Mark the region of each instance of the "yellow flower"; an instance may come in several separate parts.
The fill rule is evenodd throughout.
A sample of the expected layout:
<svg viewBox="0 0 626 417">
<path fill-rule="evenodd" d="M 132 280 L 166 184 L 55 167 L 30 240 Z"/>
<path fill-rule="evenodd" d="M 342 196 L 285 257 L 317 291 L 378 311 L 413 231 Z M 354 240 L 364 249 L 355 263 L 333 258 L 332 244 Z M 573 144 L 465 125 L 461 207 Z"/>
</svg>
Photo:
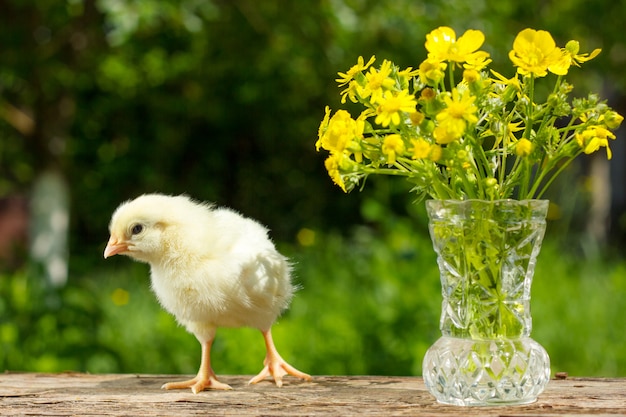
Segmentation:
<svg viewBox="0 0 626 417">
<path fill-rule="evenodd" d="M 455 31 L 451 27 L 442 26 L 430 32 L 426 37 L 426 41 L 425 46 L 428 52 L 428 58 L 440 61 L 446 61 L 458 63 L 471 62 L 485 62 L 488 55 L 486 52 L 481 52 L 477 59 L 476 53 L 483 43 L 485 38 L 483 33 L 478 30 L 467 30 L 462 36 L 457 39 Z"/>
<path fill-rule="evenodd" d="M 370 102 L 377 102 L 383 94 L 384 90 L 388 90 L 394 86 L 395 82 L 390 76 L 392 69 L 392 63 L 388 60 L 384 60 L 379 70 L 372 67 L 370 69 L 365 75 L 366 81 L 364 86 L 357 86 L 357 94 L 362 98 L 371 97 Z"/>
<path fill-rule="evenodd" d="M 385 92 L 376 111 L 377 115 L 375 123 L 379 124 L 385 128 L 391 124 L 395 126 L 399 125 L 401 121 L 400 112 L 405 112 L 410 113 L 414 112 L 417 104 L 415 97 L 406 90 L 403 90 L 396 94 L 390 91 Z"/>
<path fill-rule="evenodd" d="M 593 110 L 582 114 L 579 117 L 582 122 L 585 123 L 592 120 L 599 124 L 603 124 L 607 129 L 615 130 L 619 128 L 624 119 L 624 117 L 615 111 L 611 109 L 605 111 L 599 115 L 597 110 Z"/>
<path fill-rule="evenodd" d="M 521 86 L 519 80 L 517 76 L 508 79 L 501 74 L 495 71 L 496 70 L 491 70 L 491 73 L 495 75 L 497 79 L 493 79 L 491 80 L 505 85 L 508 87 L 506 88 L 511 87 L 516 91 L 521 91 Z"/>
<path fill-rule="evenodd" d="M 413 146 L 412 150 L 412 159 L 428 159 L 434 162 L 436 162 L 440 160 L 443 152 L 441 146 L 435 144 L 431 144 L 427 141 L 423 139 L 412 139 L 411 141 Z"/>
<path fill-rule="evenodd" d="M 515 135 L 516 132 L 524 130 L 524 128 L 522 125 L 523 121 L 520 121 L 516 122 L 509 122 L 506 126 L 506 131 L 509 137 L 513 142 L 517 139 Z"/>
<path fill-rule="evenodd" d="M 612 159 L 612 153 L 609 147 L 608 139 L 614 139 L 617 137 L 608 130 L 599 126 L 591 126 L 581 133 L 576 134 L 576 141 L 586 154 L 590 154 L 597 151 L 601 147 L 606 147 L 608 160 Z"/>
<path fill-rule="evenodd" d="M 332 152 L 343 153 L 353 140 L 362 138 L 364 127 L 364 120 L 361 118 L 354 120 L 346 110 L 339 110 L 329 119 L 330 109 L 326 106 L 326 114 L 320 126 L 318 134 L 318 140 L 316 144 L 317 151 L 321 148 Z"/>
<path fill-rule="evenodd" d="M 465 131 L 466 122 L 473 124 L 477 122 L 477 118 L 476 115 L 477 109 L 474 103 L 475 97 L 470 94 L 469 90 L 464 89 L 461 91 L 455 87 L 452 91 L 452 95 L 444 95 L 443 100 L 446 106 L 447 107 L 437 114 L 436 119 L 442 124 L 453 122 L 463 122 L 462 124 L 463 128 L 461 130 Z"/>
<path fill-rule="evenodd" d="M 491 73 L 495 75 L 497 79 L 490 79 L 490 80 L 502 85 L 506 86 L 504 91 L 497 95 L 504 103 L 508 103 L 517 97 L 521 91 L 521 86 L 520 81 L 517 75 L 509 79 L 508 79 L 499 73 L 494 70 L 491 70 Z"/>
<path fill-rule="evenodd" d="M 601 51 L 601 49 L 597 48 L 590 53 L 578 54 L 579 50 L 579 42 L 571 39 L 562 50 L 562 54 L 561 59 L 549 67 L 550 71 L 558 75 L 566 75 L 571 65 L 580 66 L 579 64 L 590 60 L 596 57 Z"/>
<path fill-rule="evenodd" d="M 325 161 L 325 167 L 329 175 L 333 182 L 340 187 L 343 191 L 347 193 L 346 187 L 339 170 L 340 160 L 345 156 L 342 154 L 332 153 Z"/>
<path fill-rule="evenodd" d="M 407 82 L 413 77 L 419 74 L 419 70 L 417 69 L 414 70 L 412 67 L 409 67 L 404 70 L 400 71 L 397 72 L 397 76 L 402 80 L 402 84 L 406 83 Z"/>
<path fill-rule="evenodd" d="M 330 116 L 331 111 L 329 106 L 325 106 L 325 114 L 323 119 L 318 129 L 318 139 L 316 143 L 316 149 L 318 152 L 320 148 L 322 143 L 322 139 L 327 129 L 329 124 Z"/>
<path fill-rule="evenodd" d="M 513 44 L 513 48 L 509 53 L 509 57 L 513 64 L 518 67 L 517 72 L 522 75 L 528 75 L 532 74 L 538 77 L 542 77 L 546 75 L 549 67 L 557 63 L 562 57 L 561 49 L 557 47 L 550 33 L 542 30 L 537 31 L 533 29 L 523 29 L 516 37 Z"/>
<path fill-rule="evenodd" d="M 451 27 L 441 26 L 430 32 L 425 38 L 426 58 L 419 65 L 402 69 L 388 59 L 375 66 L 375 57 L 365 60 L 359 56 L 357 63 L 337 77 L 342 104 L 350 99 L 350 113 L 353 103 L 361 107 L 361 114 L 354 119 L 346 109 L 333 112 L 327 106 L 319 128 L 316 149 L 330 153 L 325 166 L 333 182 L 348 192 L 371 175 L 378 174 L 403 176 L 413 180 L 415 192 L 422 197 L 464 199 L 541 198 L 554 177 L 574 158 L 606 149 L 608 159 L 613 158 L 609 142 L 616 138 L 615 131 L 625 119 L 595 94 L 573 99 L 569 96 L 574 87 L 562 77 L 571 68 L 596 57 L 600 49 L 581 54 L 578 41 L 570 41 L 563 47 L 557 46 L 550 32 L 525 28 L 515 36 L 509 51 L 509 73 L 506 77 L 489 67 L 492 57 L 482 49 L 485 37 L 480 30 L 468 30 L 459 37 Z M 549 80 L 534 80 L 549 74 L 558 74 Z"/>
<path fill-rule="evenodd" d="M 364 64 L 364 60 L 362 56 L 359 56 L 358 59 L 357 64 L 351 67 L 346 73 L 338 72 L 338 74 L 341 78 L 336 79 L 335 81 L 339 82 L 339 87 L 347 84 L 353 79 L 356 74 L 365 70 L 372 65 L 375 60 L 375 56 L 371 57 L 367 64 Z"/>
<path fill-rule="evenodd" d="M 463 67 L 467 69 L 473 69 L 479 71 L 485 68 L 488 64 L 493 61 L 489 58 L 489 53 L 482 51 L 478 51 L 474 53 L 467 56 Z"/>
<path fill-rule="evenodd" d="M 405 146 L 403 141 L 400 135 L 396 134 L 392 134 L 385 137 L 381 148 L 382 152 L 387 158 L 388 164 L 391 165 L 395 164 L 397 155 L 402 154 L 405 150 Z"/>
<path fill-rule="evenodd" d="M 515 151 L 517 155 L 521 157 L 525 157 L 529 156 L 532 151 L 533 147 L 533 145 L 531 141 L 525 138 L 521 138 L 517 143 L 515 147 Z"/>
<path fill-rule="evenodd" d="M 350 99 L 353 103 L 357 103 L 358 101 L 356 95 L 357 95 L 357 91 L 358 83 L 355 81 L 350 81 L 347 88 L 346 88 L 340 92 L 341 98 L 341 102 L 342 104 L 346 102 L 346 98 L 350 98 Z"/>
<path fill-rule="evenodd" d="M 412 159 L 424 159 L 428 158 L 431 150 L 431 144 L 427 141 L 423 139 L 410 139 L 413 146 L 411 152 L 412 150 Z"/>
<path fill-rule="evenodd" d="M 437 143 L 442 145 L 450 143 L 458 139 L 462 136 L 465 131 L 466 125 L 464 120 L 460 119 L 448 119 L 443 123 L 442 123 L 435 128 L 433 132 L 433 135 Z"/>
<path fill-rule="evenodd" d="M 477 109 L 474 103 L 475 97 L 470 94 L 469 90 L 465 89 L 461 91 L 457 88 L 453 88 L 451 98 L 448 94 L 443 97 L 444 104 L 445 103 L 447 107 L 437 115 L 437 121 L 443 121 L 448 118 L 463 119 L 470 123 L 476 123 L 477 119 L 476 115 Z"/>
<path fill-rule="evenodd" d="M 441 158 L 443 154 L 443 150 L 442 150 L 441 146 L 433 144 L 430 149 L 429 156 L 430 160 L 434 162 L 438 162 Z"/>
<path fill-rule="evenodd" d="M 433 134 L 437 143 L 442 144 L 446 144 L 454 141 L 458 139 L 465 133 L 468 123 L 474 124 L 478 121 L 476 115 L 477 109 L 474 103 L 475 97 L 470 94 L 469 90 L 464 89 L 462 92 L 454 88 L 451 95 L 444 95 L 443 98 L 446 108 L 439 112 L 436 117 L 439 124 L 434 130 Z"/>
<path fill-rule="evenodd" d="M 445 74 L 444 72 L 447 66 L 446 63 L 438 60 L 429 58 L 424 61 L 420 64 L 418 72 L 421 80 L 425 83 L 432 86 L 436 86 L 444 78 Z"/>
</svg>

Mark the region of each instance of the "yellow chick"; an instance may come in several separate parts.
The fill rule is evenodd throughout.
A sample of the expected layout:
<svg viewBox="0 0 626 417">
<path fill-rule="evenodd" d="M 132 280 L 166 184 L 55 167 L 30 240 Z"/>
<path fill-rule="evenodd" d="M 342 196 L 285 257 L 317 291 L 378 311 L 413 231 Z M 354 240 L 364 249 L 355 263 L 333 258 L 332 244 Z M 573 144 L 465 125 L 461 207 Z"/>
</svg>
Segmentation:
<svg viewBox="0 0 626 417">
<path fill-rule="evenodd" d="M 211 366 L 210 351 L 218 327 L 250 327 L 259 329 L 263 335 L 267 351 L 262 371 L 248 382 L 256 383 L 271 375 L 278 387 L 282 386 L 282 377 L 288 374 L 310 381 L 310 375 L 297 370 L 281 358 L 272 340 L 271 326 L 284 309 L 288 307 L 294 291 L 290 277 L 290 266 L 286 258 L 278 252 L 268 236 L 268 230 L 257 222 L 228 209 L 196 202 L 185 196 L 169 196 L 158 194 L 148 194 L 121 204 L 113 214 L 109 227 L 110 237 L 104 252 L 104 259 L 119 253 L 150 265 L 151 273 L 151 286 L 162 306 L 169 312 L 198 339 L 202 347 L 201 363 L 197 376 L 189 381 L 165 383 L 162 388 L 167 389 L 191 388 L 194 394 L 206 389 L 232 389 L 229 385 L 219 382 Z"/>
</svg>

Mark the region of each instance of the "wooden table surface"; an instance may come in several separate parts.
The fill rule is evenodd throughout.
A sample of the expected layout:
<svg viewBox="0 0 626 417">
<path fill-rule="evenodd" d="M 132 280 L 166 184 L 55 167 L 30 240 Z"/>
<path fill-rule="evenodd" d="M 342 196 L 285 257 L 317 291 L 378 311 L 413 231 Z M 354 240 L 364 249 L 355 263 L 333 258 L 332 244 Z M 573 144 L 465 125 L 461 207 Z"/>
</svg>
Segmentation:
<svg viewBox="0 0 626 417">
<path fill-rule="evenodd" d="M 614 379 L 592 378 L 569 378 L 550 381 L 546 390 L 535 404 L 520 406 L 470 407 L 455 407 L 438 404 L 426 390 L 422 379 L 418 377 L 339 376 L 316 376 L 309 383 L 286 377 L 283 388 L 278 388 L 268 380 L 252 386 L 247 385 L 250 376 L 221 376 L 220 380 L 233 386 L 233 391 L 205 391 L 195 395 L 187 390 L 165 391 L 159 388 L 165 382 L 182 379 L 180 376 L 148 375 L 96 375 L 76 373 L 49 374 L 27 373 L 0 373 L 0 415 L 21 416 L 178 416 L 236 415 L 247 416 L 319 416 L 328 415 L 339 416 L 358 415 L 395 416 L 568 416 L 591 415 L 595 416 L 626 415 L 626 378 Z"/>
</svg>

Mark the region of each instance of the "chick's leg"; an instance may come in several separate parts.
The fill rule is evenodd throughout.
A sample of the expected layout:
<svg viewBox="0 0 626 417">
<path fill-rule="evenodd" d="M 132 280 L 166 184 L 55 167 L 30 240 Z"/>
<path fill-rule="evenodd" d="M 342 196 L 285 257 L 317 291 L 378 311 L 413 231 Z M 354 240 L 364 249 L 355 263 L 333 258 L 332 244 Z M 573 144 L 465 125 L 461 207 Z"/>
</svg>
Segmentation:
<svg viewBox="0 0 626 417">
<path fill-rule="evenodd" d="M 267 353 L 264 362 L 264 368 L 260 373 L 249 381 L 249 384 L 254 384 L 262 380 L 271 375 L 274 379 L 275 383 L 279 387 L 283 386 L 282 377 L 289 374 L 307 381 L 311 379 L 311 376 L 298 370 L 289 364 L 281 357 L 276 348 L 273 341 L 270 328 L 270 330 L 262 331 L 265 342 Z"/>
<path fill-rule="evenodd" d="M 212 338 L 208 340 L 201 342 L 202 352 L 201 364 L 197 376 L 192 379 L 186 381 L 166 383 L 160 388 L 169 390 L 172 389 L 179 389 L 190 388 L 195 395 L 205 389 L 215 389 L 228 390 L 232 389 L 229 385 L 219 382 L 211 366 L 210 359 L 210 352 L 213 340 Z"/>
</svg>

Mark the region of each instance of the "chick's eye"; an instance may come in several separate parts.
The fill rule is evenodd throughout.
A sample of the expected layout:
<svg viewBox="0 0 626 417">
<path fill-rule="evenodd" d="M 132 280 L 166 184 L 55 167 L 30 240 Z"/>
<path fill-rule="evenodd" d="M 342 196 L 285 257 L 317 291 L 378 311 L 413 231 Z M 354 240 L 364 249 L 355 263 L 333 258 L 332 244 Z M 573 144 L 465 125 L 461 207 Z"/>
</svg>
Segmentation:
<svg viewBox="0 0 626 417">
<path fill-rule="evenodd" d="M 136 235 L 142 232 L 144 227 L 140 224 L 135 224 L 131 229 L 131 231 L 132 235 Z"/>
</svg>

